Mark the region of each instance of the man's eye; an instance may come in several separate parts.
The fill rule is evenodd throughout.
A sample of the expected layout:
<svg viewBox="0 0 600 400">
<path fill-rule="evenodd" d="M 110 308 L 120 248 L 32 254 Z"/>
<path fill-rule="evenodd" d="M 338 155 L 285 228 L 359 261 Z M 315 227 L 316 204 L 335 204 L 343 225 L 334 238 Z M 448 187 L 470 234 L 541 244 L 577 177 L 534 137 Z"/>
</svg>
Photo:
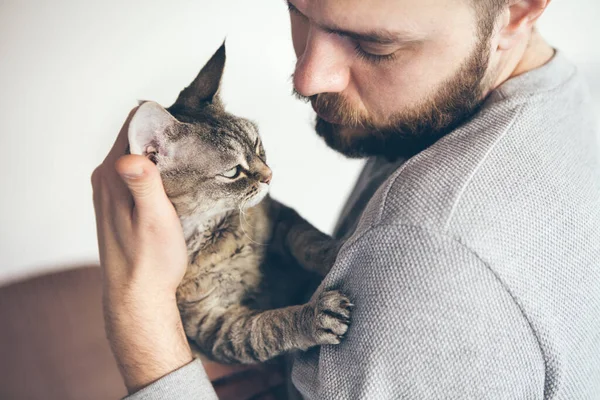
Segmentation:
<svg viewBox="0 0 600 400">
<path fill-rule="evenodd" d="M 239 165 L 229 170 L 222 173 L 221 175 L 225 177 L 230 179 L 234 179 L 238 177 L 240 175 L 241 171 L 241 166 Z"/>
<path fill-rule="evenodd" d="M 372 63 L 377 64 L 388 61 L 393 61 L 396 57 L 396 51 L 389 54 L 374 54 L 367 51 L 362 47 L 360 43 L 357 43 L 355 47 L 355 52 L 358 58 Z"/>
</svg>

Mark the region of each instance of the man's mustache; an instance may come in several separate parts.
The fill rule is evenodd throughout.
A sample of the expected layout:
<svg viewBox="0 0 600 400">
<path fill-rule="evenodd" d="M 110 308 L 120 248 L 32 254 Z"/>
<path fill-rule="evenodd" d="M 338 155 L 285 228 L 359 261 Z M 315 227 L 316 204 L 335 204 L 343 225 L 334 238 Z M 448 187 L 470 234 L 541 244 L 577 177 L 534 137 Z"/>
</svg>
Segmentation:
<svg viewBox="0 0 600 400">
<path fill-rule="evenodd" d="M 297 99 L 305 103 L 312 103 L 317 112 L 327 115 L 337 115 L 343 125 L 358 127 L 365 127 L 370 126 L 369 121 L 351 107 L 350 103 L 340 94 L 336 93 L 322 93 L 311 96 L 305 96 L 298 92 L 296 88 L 292 88 L 292 95 Z"/>
<path fill-rule="evenodd" d="M 292 95 L 297 99 L 303 102 L 307 103 L 314 99 L 317 96 L 305 96 L 298 92 L 295 87 L 294 88 L 292 83 Z M 294 82 L 294 74 L 291 74 L 290 78 L 291 82 Z"/>
<path fill-rule="evenodd" d="M 305 96 L 301 94 L 294 88 L 292 90 L 292 95 L 297 99 L 305 103 L 308 103 L 315 100 L 316 99 L 316 95 L 314 96 Z"/>
</svg>

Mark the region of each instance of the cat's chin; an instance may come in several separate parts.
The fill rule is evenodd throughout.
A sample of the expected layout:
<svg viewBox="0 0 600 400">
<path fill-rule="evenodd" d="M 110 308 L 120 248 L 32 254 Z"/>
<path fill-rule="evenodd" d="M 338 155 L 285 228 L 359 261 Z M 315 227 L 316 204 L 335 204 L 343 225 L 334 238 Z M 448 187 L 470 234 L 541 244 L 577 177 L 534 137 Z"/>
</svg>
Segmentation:
<svg viewBox="0 0 600 400">
<path fill-rule="evenodd" d="M 257 205 L 265 198 L 268 193 L 268 185 L 266 184 L 261 184 L 260 190 L 259 191 L 256 195 L 251 198 L 244 204 L 244 208 L 246 209 L 251 208 Z"/>
</svg>

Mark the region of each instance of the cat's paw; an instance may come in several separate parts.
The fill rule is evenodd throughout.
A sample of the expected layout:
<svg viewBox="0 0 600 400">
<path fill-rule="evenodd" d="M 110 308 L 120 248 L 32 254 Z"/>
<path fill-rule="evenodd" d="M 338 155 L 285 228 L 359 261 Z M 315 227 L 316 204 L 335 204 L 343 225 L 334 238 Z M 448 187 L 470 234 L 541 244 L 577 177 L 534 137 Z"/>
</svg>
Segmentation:
<svg viewBox="0 0 600 400">
<path fill-rule="evenodd" d="M 315 303 L 314 336 L 319 345 L 330 344 L 339 344 L 348 330 L 350 319 L 351 310 L 353 306 L 348 298 L 337 290 L 322 292 Z"/>
</svg>

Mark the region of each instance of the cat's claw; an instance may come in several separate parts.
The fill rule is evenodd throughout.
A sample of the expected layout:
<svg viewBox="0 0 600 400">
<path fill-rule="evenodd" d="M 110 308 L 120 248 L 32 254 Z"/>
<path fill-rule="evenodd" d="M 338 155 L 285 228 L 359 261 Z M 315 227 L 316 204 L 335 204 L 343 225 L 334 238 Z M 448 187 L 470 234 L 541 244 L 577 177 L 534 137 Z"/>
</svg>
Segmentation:
<svg viewBox="0 0 600 400">
<path fill-rule="evenodd" d="M 314 336 L 319 345 L 327 344 L 340 344 L 348 330 L 352 305 L 347 297 L 338 291 L 333 290 L 321 293 L 315 304 Z"/>
</svg>

